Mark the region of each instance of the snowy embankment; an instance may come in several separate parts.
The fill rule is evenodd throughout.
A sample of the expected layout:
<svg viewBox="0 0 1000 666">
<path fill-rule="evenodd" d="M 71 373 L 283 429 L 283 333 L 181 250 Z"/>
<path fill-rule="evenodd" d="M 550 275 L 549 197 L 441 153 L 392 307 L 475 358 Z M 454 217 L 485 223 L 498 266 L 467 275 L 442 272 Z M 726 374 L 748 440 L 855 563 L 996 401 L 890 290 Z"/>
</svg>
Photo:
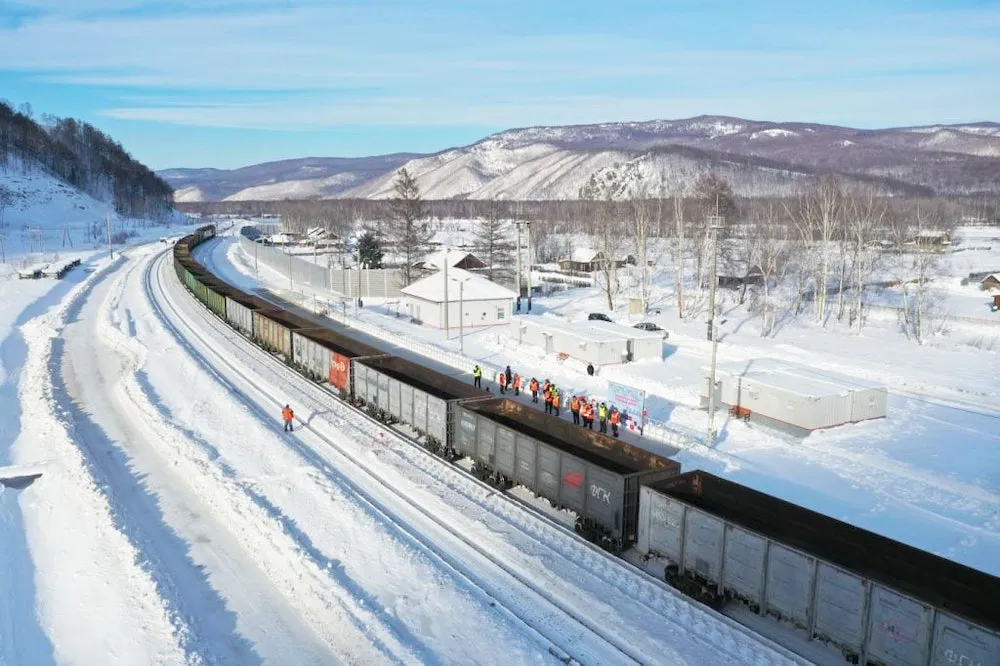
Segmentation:
<svg viewBox="0 0 1000 666">
<path fill-rule="evenodd" d="M 50 379 L 54 369 L 54 344 L 62 331 L 71 309 L 86 298 L 91 284 L 121 266 L 122 260 L 100 262 L 97 273 L 74 287 L 68 297 L 49 312 L 19 325 L 25 346 L 23 364 L 18 381 L 20 435 L 12 442 L 11 459 L 16 465 L 45 461 L 46 475 L 20 494 L 20 507 L 5 506 L 5 514 L 18 522 L 8 521 L 4 542 L 24 544 L 15 550 L 14 569 L 22 574 L 4 591 L 8 609 L 19 614 L 7 616 L 4 626 L 12 628 L 12 640 L 0 644 L 8 663 L 107 663 L 110 654 L 120 663 L 184 663 L 186 655 L 184 622 L 173 615 L 158 593 L 153 574 L 143 564 L 135 547 L 118 527 L 115 503 L 109 492 L 95 481 L 83 452 L 75 444 L 75 426 L 58 404 L 60 398 Z M 15 532 L 18 526 L 24 530 L 23 538 Z"/>
<path fill-rule="evenodd" d="M 704 469 L 895 539 L 994 574 L 1000 574 L 1000 441 L 996 432 L 1000 409 L 992 399 L 1000 366 L 999 354 L 941 340 L 921 347 L 903 338 L 893 324 L 870 323 L 862 336 L 792 321 L 774 339 L 760 337 L 754 318 L 733 304 L 727 306 L 719 352 L 720 363 L 771 357 L 884 382 L 890 387 L 889 418 L 816 432 L 802 440 L 719 414 L 716 424 L 722 431 L 714 449 L 697 446 L 678 452 L 647 438 L 637 443 L 654 451 L 673 455 L 688 469 Z M 595 378 L 552 358 L 543 358 L 532 348 L 512 349 L 497 341 L 507 330 L 474 332 L 465 335 L 465 354 L 471 359 L 550 378 L 567 390 L 605 397 L 609 379 L 646 389 L 650 417 L 696 433 L 705 431 L 705 411 L 699 407 L 699 386 L 711 352 L 702 321 L 680 321 L 668 304 L 674 301 L 672 289 L 657 283 L 653 297 L 664 305 L 663 314 L 648 317 L 672 332 L 662 361 L 603 368 Z M 368 307 L 360 312 L 361 321 L 395 334 L 395 339 L 435 346 L 445 353 L 456 354 L 459 341 Z M 254 285 L 252 256 L 249 265 L 236 244 L 224 238 L 200 251 L 208 264 L 236 283 Z M 600 307 L 600 294 L 594 289 L 579 289 L 535 300 L 535 313 L 553 312 L 575 320 Z M 261 265 L 261 284 L 276 290 L 288 289 L 287 277 Z M 1000 250 L 961 267 L 1000 264 Z"/>
<path fill-rule="evenodd" d="M 451 536 L 435 536 L 431 543 L 453 544 L 444 551 L 477 545 L 475 558 L 493 559 L 493 566 L 473 574 L 497 582 L 485 583 L 502 592 L 503 580 L 527 591 L 499 601 L 519 614 L 525 612 L 523 599 L 542 595 L 537 603 L 552 605 L 579 618 L 583 625 L 613 639 L 646 662 L 692 663 L 700 658 L 715 663 L 776 663 L 786 658 L 762 646 L 742 628 L 705 611 L 665 585 L 629 569 L 568 532 L 528 512 L 509 499 L 422 451 L 333 399 L 330 394 L 292 372 L 269 355 L 257 350 L 197 304 L 188 304 L 184 321 L 198 322 L 197 309 L 215 331 L 212 342 L 198 343 L 199 351 L 232 378 L 234 361 L 252 368 L 253 384 L 234 381 L 234 390 L 272 402 L 274 412 L 284 398 L 298 408 L 309 429 L 325 437 L 328 445 L 309 449 L 332 464 L 330 447 L 345 451 L 351 460 L 336 467 L 337 471 L 369 487 L 373 475 L 384 480 L 378 484 L 404 494 L 412 504 L 399 517 L 409 523 L 416 509 L 437 522 L 453 526 Z M 217 335 L 225 335 L 235 343 L 235 348 L 220 346 Z M 552 616 L 545 624 L 548 637 L 556 616 Z M 577 640 L 593 638 L 576 630 Z M 425 543 L 430 531 L 422 530 L 420 540 Z M 558 633 L 553 640 L 565 645 Z M 227 352 L 212 354 L 213 347 Z"/>
</svg>

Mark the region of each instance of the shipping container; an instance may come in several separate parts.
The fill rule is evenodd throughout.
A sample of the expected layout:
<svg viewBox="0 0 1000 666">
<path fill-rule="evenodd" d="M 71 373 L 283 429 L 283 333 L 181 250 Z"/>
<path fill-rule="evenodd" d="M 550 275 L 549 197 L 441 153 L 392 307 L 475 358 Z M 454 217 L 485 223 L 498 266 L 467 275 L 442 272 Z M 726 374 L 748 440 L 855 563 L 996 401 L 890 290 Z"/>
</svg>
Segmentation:
<svg viewBox="0 0 1000 666">
<path fill-rule="evenodd" d="M 788 426 L 794 431 L 806 432 L 886 416 L 887 402 L 887 390 L 885 386 L 851 377 L 772 359 L 755 359 L 750 362 L 718 365 L 716 372 L 716 402 L 723 408 L 739 407 L 749 413 L 749 417 L 768 424 Z M 708 373 L 702 387 L 702 403 L 708 404 Z"/>
<path fill-rule="evenodd" d="M 627 360 L 629 344 L 628 339 L 619 333 L 611 333 L 590 327 L 585 323 L 572 323 L 549 316 L 541 317 L 513 317 L 509 336 L 520 344 L 532 345 L 542 349 L 548 354 L 562 354 L 597 366 L 623 363 Z"/>
<path fill-rule="evenodd" d="M 401 422 L 409 425 L 446 445 L 454 440 L 452 432 L 455 421 L 455 408 L 458 401 L 483 398 L 486 394 L 469 383 L 435 372 L 401 357 L 383 355 L 372 357 L 357 357 L 352 362 L 352 370 L 354 377 L 354 394 L 370 404 L 385 410 Z"/>
<path fill-rule="evenodd" d="M 226 319 L 234 328 L 248 336 L 252 336 L 253 332 L 253 309 L 236 300 L 233 296 L 226 296 Z"/>
<path fill-rule="evenodd" d="M 624 325 L 598 320 L 590 320 L 586 322 L 588 327 L 625 338 L 627 344 L 628 360 L 632 361 L 663 360 L 663 333 L 658 331 L 647 331 Z"/>
<path fill-rule="evenodd" d="M 592 521 L 606 530 L 616 550 L 635 541 L 640 485 L 679 474 L 680 464 L 594 431 L 581 428 L 526 405 L 502 398 L 493 398 L 461 405 L 458 410 L 459 424 L 455 446 L 456 450 L 556 504 L 576 512 L 580 519 Z"/>
<path fill-rule="evenodd" d="M 758 613 L 773 616 L 800 628 L 809 639 L 827 644 L 855 663 L 942 665 L 962 663 L 1000 664 L 1000 579 L 701 471 L 694 471 L 655 483 L 641 490 L 637 550 L 667 559 L 668 580 L 682 587 L 687 578 L 708 586 L 710 601 L 737 600 Z"/>
</svg>

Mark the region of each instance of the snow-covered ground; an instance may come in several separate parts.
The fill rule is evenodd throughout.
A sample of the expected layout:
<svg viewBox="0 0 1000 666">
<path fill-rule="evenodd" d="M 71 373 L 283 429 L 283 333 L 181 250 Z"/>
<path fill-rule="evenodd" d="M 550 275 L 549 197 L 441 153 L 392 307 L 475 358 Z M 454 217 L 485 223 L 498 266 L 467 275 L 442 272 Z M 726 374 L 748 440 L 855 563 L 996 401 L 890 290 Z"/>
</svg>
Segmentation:
<svg viewBox="0 0 1000 666">
<path fill-rule="evenodd" d="M 1000 266 L 1000 243 L 995 229 L 963 229 L 958 238 L 967 249 L 941 257 L 933 294 L 934 316 L 945 324 L 921 346 L 901 335 L 895 312 L 875 310 L 860 336 L 834 323 L 825 328 L 811 323 L 808 316 L 790 320 L 772 337 L 760 337 L 759 320 L 721 291 L 726 321 L 720 328 L 719 362 L 735 362 L 768 356 L 886 383 L 890 391 L 888 418 L 819 431 L 802 440 L 724 417 L 719 438 L 712 450 L 695 444 L 673 456 L 688 469 L 704 469 L 901 541 L 996 575 L 1000 573 L 1000 407 L 996 397 L 1000 364 L 995 348 L 1000 338 L 1000 319 L 986 308 L 987 297 L 975 283 L 963 287 L 959 281 L 970 272 Z M 652 301 L 661 313 L 646 317 L 671 331 L 663 361 L 604 368 L 593 378 L 571 363 L 562 363 L 529 347 L 513 348 L 504 328 L 465 333 L 465 355 L 500 368 L 509 363 L 517 372 L 551 379 L 568 391 L 603 397 L 610 379 L 647 390 L 650 417 L 688 431 L 705 432 L 707 415 L 699 406 L 698 388 L 710 355 L 703 318 L 677 318 L 670 268 L 656 276 Z M 357 314 L 361 321 L 393 335 L 395 343 L 428 345 L 453 354 L 460 350 L 457 335 L 417 326 L 379 306 L 367 306 Z M 604 310 L 599 289 L 573 289 L 535 300 L 533 313 L 581 320 L 589 311 Z M 257 285 L 252 265 L 231 239 L 221 239 L 204 250 L 205 261 L 226 279 L 252 287 Z M 287 293 L 287 277 L 261 266 L 261 285 Z M 641 445 L 660 452 L 673 453 L 666 445 L 646 438 Z M 302 297 L 324 299 L 331 295 L 308 292 Z M 983 321 L 959 320 L 956 315 L 974 317 Z M 891 291 L 881 297 L 891 304 Z"/>
<path fill-rule="evenodd" d="M 4 543 L 0 582 L 0 664 L 498 663 L 655 663 L 782 664 L 802 661 L 599 551 L 353 412 L 222 325 L 181 288 L 170 264 L 170 247 L 154 241 L 114 255 L 90 252 L 62 281 L 0 279 L 0 464 L 37 466 L 44 475 L 25 489 L 0 487 L 0 542 Z M 296 433 L 281 433 L 277 413 L 285 401 L 293 403 L 298 415 Z"/>
</svg>

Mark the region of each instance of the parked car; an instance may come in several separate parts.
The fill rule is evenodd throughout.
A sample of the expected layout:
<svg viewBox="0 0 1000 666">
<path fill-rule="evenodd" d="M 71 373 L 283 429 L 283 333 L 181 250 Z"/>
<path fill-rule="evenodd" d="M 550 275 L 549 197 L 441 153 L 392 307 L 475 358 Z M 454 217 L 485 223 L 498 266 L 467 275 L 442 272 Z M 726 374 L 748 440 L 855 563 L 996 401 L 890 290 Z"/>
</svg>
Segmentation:
<svg viewBox="0 0 1000 666">
<path fill-rule="evenodd" d="M 607 315 L 603 313 L 590 313 L 587 319 L 592 321 L 597 320 L 603 321 L 612 322 L 611 318 Z"/>
<path fill-rule="evenodd" d="M 661 332 L 664 339 L 667 339 L 669 336 L 668 332 L 652 322 L 641 322 L 634 325 L 634 329 L 635 328 L 646 331 L 655 332 Z"/>
</svg>

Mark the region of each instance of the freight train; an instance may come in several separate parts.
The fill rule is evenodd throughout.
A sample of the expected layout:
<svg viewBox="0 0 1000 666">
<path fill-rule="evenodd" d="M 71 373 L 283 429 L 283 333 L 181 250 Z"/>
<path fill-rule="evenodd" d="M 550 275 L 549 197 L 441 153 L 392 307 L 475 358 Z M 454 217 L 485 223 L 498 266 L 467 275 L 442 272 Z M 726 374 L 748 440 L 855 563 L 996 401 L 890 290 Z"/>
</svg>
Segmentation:
<svg viewBox="0 0 1000 666">
<path fill-rule="evenodd" d="M 476 476 L 504 490 L 516 484 L 577 515 L 576 532 L 617 554 L 636 546 L 646 564 L 662 562 L 666 582 L 706 605 L 742 604 L 753 612 L 773 617 L 841 653 L 847 662 L 869 666 L 1000 666 L 1000 582 L 998 578 L 918 550 L 698 470 L 681 475 L 679 463 L 512 401 L 485 393 L 467 383 L 358 340 L 348 327 L 328 320 L 323 326 L 219 280 L 192 257 L 191 250 L 217 233 L 210 224 L 181 239 L 173 248 L 174 267 L 180 281 L 208 308 L 236 330 L 307 377 L 326 386 L 350 404 L 387 424 L 402 423 L 414 429 L 425 449 L 450 461 L 471 458 Z"/>
</svg>

